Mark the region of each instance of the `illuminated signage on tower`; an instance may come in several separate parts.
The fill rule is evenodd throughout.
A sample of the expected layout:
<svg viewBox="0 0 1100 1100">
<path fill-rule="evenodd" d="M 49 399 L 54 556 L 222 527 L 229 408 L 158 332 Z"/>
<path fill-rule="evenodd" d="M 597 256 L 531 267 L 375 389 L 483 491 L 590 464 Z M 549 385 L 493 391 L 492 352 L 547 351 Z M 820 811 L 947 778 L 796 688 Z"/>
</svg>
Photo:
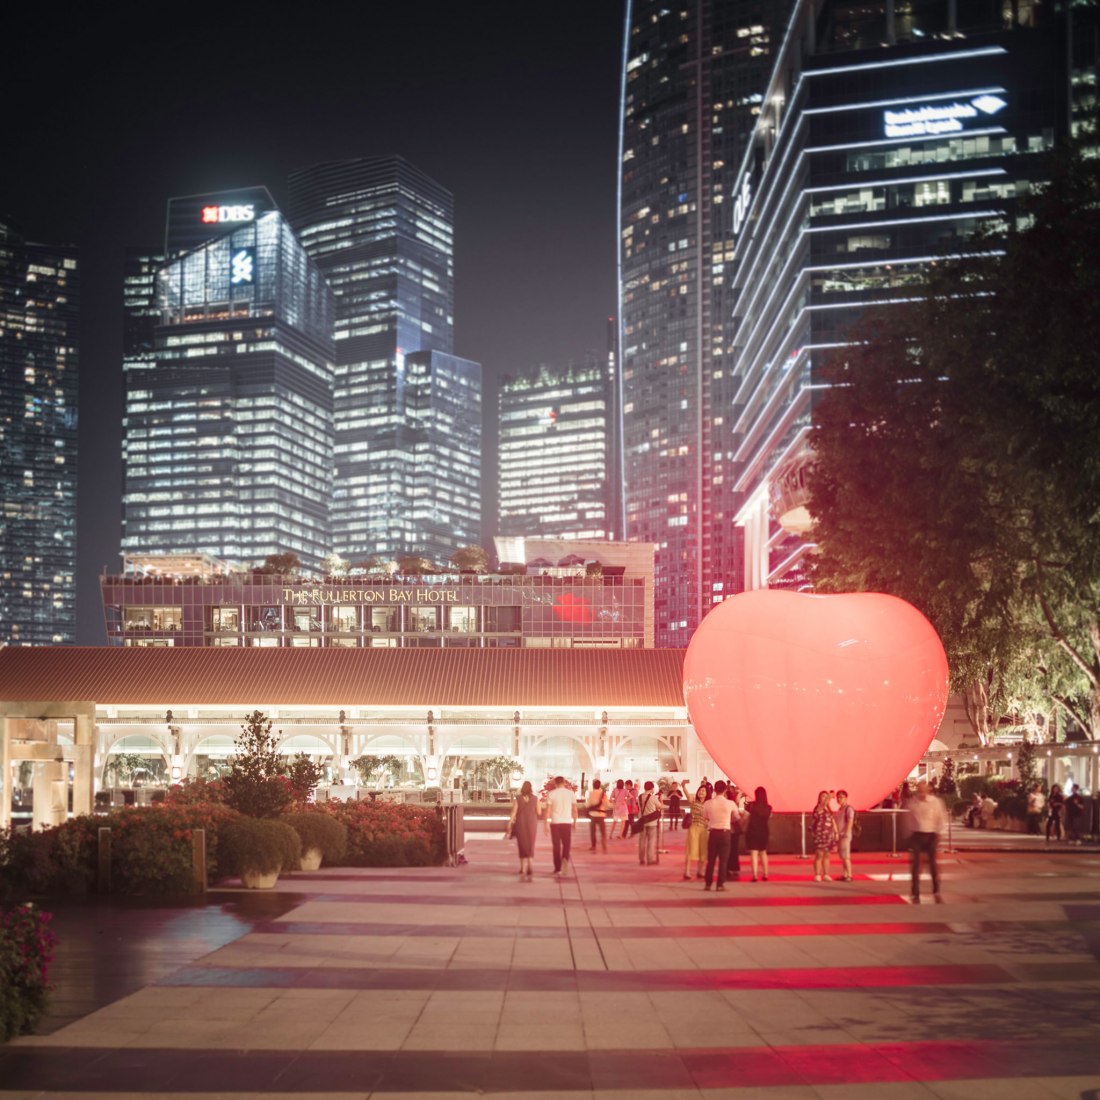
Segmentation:
<svg viewBox="0 0 1100 1100">
<path fill-rule="evenodd" d="M 926 104 L 899 110 L 884 110 L 883 115 L 884 136 L 889 137 L 919 137 L 961 132 L 970 120 L 995 114 L 1007 106 L 1006 100 L 991 94 L 982 94 L 968 101 L 957 101 L 941 104 Z"/>
<path fill-rule="evenodd" d="M 206 224 L 216 224 L 250 222 L 255 218 L 255 204 L 239 204 L 237 205 L 209 205 L 201 207 L 201 223 Z"/>
</svg>

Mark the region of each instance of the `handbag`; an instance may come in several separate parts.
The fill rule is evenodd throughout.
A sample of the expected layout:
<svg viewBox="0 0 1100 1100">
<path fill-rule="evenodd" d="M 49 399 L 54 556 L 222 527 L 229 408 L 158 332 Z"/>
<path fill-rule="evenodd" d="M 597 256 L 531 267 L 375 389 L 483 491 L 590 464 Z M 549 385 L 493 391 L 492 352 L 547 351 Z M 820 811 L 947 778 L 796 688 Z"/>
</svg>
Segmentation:
<svg viewBox="0 0 1100 1100">
<path fill-rule="evenodd" d="M 692 824 L 692 812 L 690 809 L 684 812 L 682 827 L 685 829 L 689 829 Z"/>
</svg>

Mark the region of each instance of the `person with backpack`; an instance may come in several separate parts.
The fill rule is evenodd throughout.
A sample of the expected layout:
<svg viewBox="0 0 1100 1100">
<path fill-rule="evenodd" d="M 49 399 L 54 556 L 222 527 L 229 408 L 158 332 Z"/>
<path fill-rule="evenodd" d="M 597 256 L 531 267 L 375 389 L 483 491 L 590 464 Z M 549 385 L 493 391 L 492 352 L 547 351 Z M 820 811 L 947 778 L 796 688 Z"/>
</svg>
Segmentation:
<svg viewBox="0 0 1100 1100">
<path fill-rule="evenodd" d="M 611 806 L 607 793 L 603 788 L 600 780 L 595 779 L 586 798 L 586 811 L 589 817 L 590 829 L 591 853 L 595 853 L 597 849 L 597 835 L 600 839 L 601 849 L 605 854 L 607 850 L 607 835 L 606 818 Z"/>
<path fill-rule="evenodd" d="M 645 781 L 643 792 L 639 800 L 638 811 L 638 849 L 639 863 L 643 865 L 651 865 L 658 862 L 657 854 L 659 825 L 664 809 L 659 792 L 655 788 L 653 781 Z"/>
</svg>

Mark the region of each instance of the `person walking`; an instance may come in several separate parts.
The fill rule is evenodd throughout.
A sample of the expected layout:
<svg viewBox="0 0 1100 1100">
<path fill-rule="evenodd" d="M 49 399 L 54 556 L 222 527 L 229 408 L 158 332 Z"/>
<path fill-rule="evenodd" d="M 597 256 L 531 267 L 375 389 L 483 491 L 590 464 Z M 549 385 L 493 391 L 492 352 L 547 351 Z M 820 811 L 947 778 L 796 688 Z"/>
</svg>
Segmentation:
<svg viewBox="0 0 1100 1100">
<path fill-rule="evenodd" d="M 828 790 L 822 790 L 819 794 L 816 806 L 812 812 L 810 824 L 811 839 L 814 849 L 814 882 L 832 881 L 832 877 L 829 873 L 829 855 L 836 842 L 836 821 L 829 807 L 831 795 Z"/>
<path fill-rule="evenodd" d="M 612 812 L 613 816 L 610 840 L 615 840 L 617 829 L 620 836 L 624 835 L 627 819 L 628 797 L 623 779 L 619 779 L 611 794 Z"/>
<path fill-rule="evenodd" d="M 1027 831 L 1029 835 L 1041 835 L 1041 822 L 1045 808 L 1046 801 L 1041 789 L 1037 783 L 1028 791 L 1026 817 Z"/>
<path fill-rule="evenodd" d="M 680 788 L 678 784 L 674 781 L 668 793 L 668 818 L 670 831 L 679 829 L 681 825 L 681 819 L 682 815 L 681 806 L 682 798 Z"/>
<path fill-rule="evenodd" d="M 1052 831 L 1056 840 L 1062 840 L 1064 836 L 1063 827 L 1065 808 L 1065 799 L 1060 785 L 1054 784 L 1051 788 L 1048 800 L 1048 815 L 1045 833 L 1047 842 L 1051 840 Z"/>
<path fill-rule="evenodd" d="M 547 798 L 554 867 L 554 875 L 559 877 L 568 874 L 571 850 L 572 833 L 577 816 L 577 805 L 575 791 L 567 785 L 563 776 L 556 776 Z"/>
<path fill-rule="evenodd" d="M 746 801 L 742 792 L 733 783 L 727 783 L 725 797 L 732 803 L 734 808 L 731 815 L 730 838 L 730 852 L 727 868 L 727 879 L 740 879 L 740 856 L 739 852 L 745 821 L 745 811 Z"/>
<path fill-rule="evenodd" d="M 768 802 L 766 789 L 759 785 L 755 790 L 753 800 L 747 805 L 746 814 L 745 843 L 750 855 L 751 864 L 752 882 L 758 881 L 758 870 L 762 867 L 762 881 L 768 881 L 768 864 L 769 824 L 772 808 Z"/>
<path fill-rule="evenodd" d="M 629 839 L 633 837 L 635 820 L 638 814 L 638 796 L 633 781 L 626 779 L 625 788 L 627 799 L 627 818 L 623 832 L 623 839 Z"/>
<path fill-rule="evenodd" d="M 717 780 L 714 785 L 714 796 L 704 804 L 704 812 L 708 833 L 708 840 L 704 890 L 710 891 L 715 878 L 716 869 L 717 891 L 724 891 L 727 876 L 731 837 L 731 818 L 736 809 L 735 804 L 726 797 L 726 784 L 724 780 Z"/>
<path fill-rule="evenodd" d="M 602 852 L 607 853 L 607 833 L 606 818 L 611 806 L 606 790 L 602 788 L 601 781 L 597 779 L 592 781 L 592 786 L 586 799 L 586 808 L 589 819 L 590 829 L 591 853 L 595 853 L 597 849 L 597 836 L 599 836 Z"/>
<path fill-rule="evenodd" d="M 922 853 L 927 857 L 935 902 L 942 902 L 937 857 L 939 837 L 947 832 L 949 822 L 947 809 L 942 799 L 931 793 L 927 779 L 918 782 L 916 794 L 907 806 L 911 822 L 910 850 L 911 898 L 913 903 L 920 903 L 920 870 Z"/>
<path fill-rule="evenodd" d="M 510 835 L 516 840 L 520 866 L 520 880 L 533 878 L 533 856 L 539 816 L 539 802 L 533 791 L 531 781 L 526 781 L 522 784 L 519 794 L 513 803 L 510 821 Z"/>
<path fill-rule="evenodd" d="M 701 782 L 690 804 L 691 820 L 685 840 L 685 858 L 683 878 L 688 880 L 701 878 L 707 853 L 707 830 L 704 811 L 706 800 L 706 785 Z M 694 877 L 691 872 L 691 864 L 695 863 Z"/>
<path fill-rule="evenodd" d="M 658 833 L 663 807 L 659 792 L 655 790 L 654 782 L 650 780 L 645 782 L 643 792 L 639 800 L 638 839 L 638 855 L 640 865 L 651 865 L 657 863 Z"/>
<path fill-rule="evenodd" d="M 842 880 L 848 882 L 852 881 L 851 847 L 856 819 L 856 812 L 848 800 L 848 791 L 841 789 L 836 792 L 838 808 L 835 814 L 838 852 L 842 867 Z"/>
<path fill-rule="evenodd" d="M 1086 810 L 1086 805 L 1078 787 L 1066 800 L 1065 808 L 1068 839 L 1073 844 L 1081 844 L 1081 828 Z"/>
</svg>

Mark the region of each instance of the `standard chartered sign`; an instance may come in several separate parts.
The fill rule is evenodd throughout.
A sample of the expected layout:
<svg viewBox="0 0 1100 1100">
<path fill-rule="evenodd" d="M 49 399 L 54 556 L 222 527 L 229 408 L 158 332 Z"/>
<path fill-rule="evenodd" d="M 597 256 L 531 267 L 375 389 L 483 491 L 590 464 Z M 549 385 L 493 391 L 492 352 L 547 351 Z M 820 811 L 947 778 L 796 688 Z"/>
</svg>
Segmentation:
<svg viewBox="0 0 1100 1100">
<path fill-rule="evenodd" d="M 971 120 L 996 114 L 1007 105 L 1006 101 L 995 95 L 984 94 L 965 101 L 961 100 L 939 104 L 925 104 L 898 110 L 885 110 L 882 116 L 885 137 L 909 137 L 932 136 L 961 132 Z"/>
</svg>

